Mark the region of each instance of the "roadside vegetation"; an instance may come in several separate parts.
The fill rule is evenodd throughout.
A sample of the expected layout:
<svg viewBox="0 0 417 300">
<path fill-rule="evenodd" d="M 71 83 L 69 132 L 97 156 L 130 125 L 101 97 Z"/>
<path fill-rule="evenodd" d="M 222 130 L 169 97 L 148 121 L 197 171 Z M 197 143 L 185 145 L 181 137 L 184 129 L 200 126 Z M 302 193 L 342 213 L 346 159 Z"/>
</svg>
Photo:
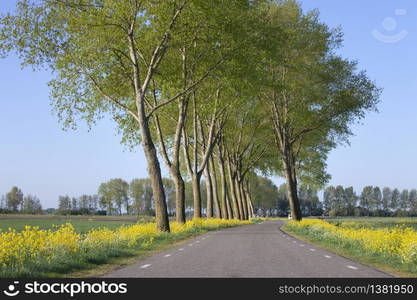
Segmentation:
<svg viewBox="0 0 417 300">
<path fill-rule="evenodd" d="M 294 234 L 299 237 L 323 246 L 332 251 L 360 261 L 367 264 L 373 265 L 391 272 L 396 273 L 417 276 L 417 219 L 407 218 L 408 219 L 390 218 L 385 219 L 379 218 L 358 218 L 353 220 L 333 220 L 305 219 L 299 222 L 290 221 L 283 227 L 284 231 Z"/>
<path fill-rule="evenodd" d="M 234 226 L 252 224 L 258 220 L 247 221 L 214 219 L 195 219 L 182 224 L 171 222 L 171 234 L 158 232 L 156 222 L 152 222 L 119 227 L 113 230 L 107 227 L 94 228 L 85 233 L 78 232 L 71 223 L 56 225 L 46 230 L 35 227 L 28 226 L 23 230 L 19 232 L 12 229 L 0 233 L 0 277 L 54 277 L 67 274 L 79 270 L 95 268 L 109 261 L 115 257 L 121 257 L 134 256 L 137 251 L 149 249 L 156 250 L 158 244 L 163 245 L 173 243 L 210 230 L 216 230 Z"/>
</svg>

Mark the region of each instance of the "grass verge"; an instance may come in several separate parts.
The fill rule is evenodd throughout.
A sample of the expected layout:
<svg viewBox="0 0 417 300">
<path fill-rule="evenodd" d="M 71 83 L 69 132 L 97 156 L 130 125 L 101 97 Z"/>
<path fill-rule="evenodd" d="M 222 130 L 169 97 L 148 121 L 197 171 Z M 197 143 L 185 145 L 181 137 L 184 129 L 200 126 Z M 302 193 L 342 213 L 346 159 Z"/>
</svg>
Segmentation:
<svg viewBox="0 0 417 300">
<path fill-rule="evenodd" d="M 284 232 L 306 242 L 309 242 L 326 250 L 360 263 L 380 270 L 397 277 L 417 277 L 417 267 L 414 265 L 403 264 L 400 258 L 392 256 L 388 256 L 370 252 L 360 248 L 356 245 L 352 243 L 345 243 L 332 239 L 326 239 L 324 235 L 312 234 L 307 228 L 299 228 L 296 226 L 292 226 L 288 223 L 280 228 Z"/>
</svg>

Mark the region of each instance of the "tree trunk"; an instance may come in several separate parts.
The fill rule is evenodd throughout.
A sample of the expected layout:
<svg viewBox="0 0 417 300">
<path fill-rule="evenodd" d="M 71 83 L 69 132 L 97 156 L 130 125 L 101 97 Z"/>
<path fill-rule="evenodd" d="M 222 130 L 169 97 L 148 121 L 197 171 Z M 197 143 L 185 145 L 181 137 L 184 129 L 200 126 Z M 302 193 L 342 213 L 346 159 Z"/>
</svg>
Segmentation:
<svg viewBox="0 0 417 300">
<path fill-rule="evenodd" d="M 243 209 L 244 215 L 244 220 L 248 220 L 249 218 L 249 210 L 246 195 L 244 191 L 243 184 L 243 183 L 241 180 L 239 184 L 240 191 L 242 202 Z"/>
<path fill-rule="evenodd" d="M 194 218 L 201 218 L 201 192 L 200 183 L 201 175 L 195 174 L 193 174 L 192 179 L 193 196 L 194 206 Z"/>
<path fill-rule="evenodd" d="M 236 177 L 236 176 L 233 177 L 235 178 L 234 180 L 235 192 L 238 205 L 240 220 L 245 220 L 245 215 L 241 193 L 240 189 L 239 182 Z"/>
<path fill-rule="evenodd" d="M 291 214 L 292 219 L 298 221 L 300 221 L 302 218 L 301 210 L 297 192 L 297 181 L 294 167 L 292 163 L 287 159 L 283 159 L 284 170 L 284 174 L 286 179 L 287 195 L 287 196 L 289 203 Z"/>
<path fill-rule="evenodd" d="M 219 164 L 220 173 L 221 187 L 221 206 L 223 214 L 223 218 L 228 219 L 234 218 L 233 217 L 230 213 L 231 209 L 230 208 L 230 203 L 226 203 L 228 202 L 227 195 L 227 183 L 226 179 L 224 162 L 223 157 L 222 158 L 220 153 Z"/>
<path fill-rule="evenodd" d="M 254 210 L 252 201 L 250 191 L 249 184 L 247 181 L 245 187 L 244 185 L 244 190 L 246 197 L 248 205 L 249 211 L 249 216 L 250 218 L 254 218 Z"/>
<path fill-rule="evenodd" d="M 158 159 L 156 149 L 152 139 L 148 124 L 143 118 L 141 123 L 140 121 L 141 134 L 142 138 L 142 144 L 145 154 L 146 159 L 148 164 L 148 170 L 151 181 L 155 206 L 155 210 L 156 220 L 158 230 L 170 232 L 170 230 L 164 188 L 162 180 L 160 165 Z"/>
<path fill-rule="evenodd" d="M 230 162 L 228 160 L 228 172 L 230 192 L 230 198 L 232 202 L 233 208 L 233 217 L 236 219 L 240 219 L 241 217 L 240 211 L 239 208 L 237 201 L 235 188 L 234 179 L 232 175 L 231 166 Z"/>
<path fill-rule="evenodd" d="M 217 184 L 217 176 L 214 162 L 213 155 L 209 161 L 208 168 L 209 166 L 209 173 L 211 177 L 212 185 L 212 192 L 214 205 L 216 214 L 216 218 L 222 218 L 222 213 L 219 201 L 218 191 Z"/>
<path fill-rule="evenodd" d="M 206 202 L 207 200 L 206 207 L 206 214 L 207 218 L 212 218 L 213 216 L 213 203 L 212 184 L 211 177 L 209 172 L 209 168 L 208 164 L 207 164 L 204 170 L 204 174 L 206 187 Z"/>
<path fill-rule="evenodd" d="M 171 172 L 171 175 L 173 179 L 175 185 L 176 195 L 176 220 L 178 223 L 183 224 L 186 222 L 185 211 L 185 186 L 184 181 L 180 173 L 174 171 L 176 170 L 172 170 L 175 172 Z"/>
</svg>

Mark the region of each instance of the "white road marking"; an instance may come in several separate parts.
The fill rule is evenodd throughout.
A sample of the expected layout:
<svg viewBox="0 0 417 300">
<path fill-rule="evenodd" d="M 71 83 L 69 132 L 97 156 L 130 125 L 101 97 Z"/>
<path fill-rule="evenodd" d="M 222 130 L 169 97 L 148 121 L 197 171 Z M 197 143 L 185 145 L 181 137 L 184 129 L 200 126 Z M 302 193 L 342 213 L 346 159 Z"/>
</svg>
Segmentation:
<svg viewBox="0 0 417 300">
<path fill-rule="evenodd" d="M 325 258 L 330 258 L 332 257 L 328 255 L 324 255 Z"/>
<path fill-rule="evenodd" d="M 147 268 L 151 266 L 151 264 L 146 264 L 144 265 L 143 265 L 139 268 L 143 269 Z"/>
<path fill-rule="evenodd" d="M 300 244 L 299 246 L 304 247 L 304 244 Z"/>
<path fill-rule="evenodd" d="M 205 240 L 207 238 L 203 237 L 202 240 Z"/>
<path fill-rule="evenodd" d="M 356 270 L 359 268 L 349 265 L 345 266 L 349 268 L 355 270 Z"/>
<path fill-rule="evenodd" d="M 296 243 L 296 241 L 293 241 L 293 243 Z"/>
<path fill-rule="evenodd" d="M 191 243 L 189 244 L 187 245 L 189 246 L 193 246 L 193 244 Z"/>
<path fill-rule="evenodd" d="M 179 248 L 178 251 L 183 251 L 185 249 L 183 248 Z"/>
<path fill-rule="evenodd" d="M 170 257 L 171 255 L 172 254 L 168 254 L 164 255 L 164 257 Z"/>
<path fill-rule="evenodd" d="M 200 243 L 200 241 L 198 240 L 194 243 Z"/>
<path fill-rule="evenodd" d="M 308 250 L 310 250 L 310 251 L 314 252 L 316 250 L 312 248 Z"/>
</svg>

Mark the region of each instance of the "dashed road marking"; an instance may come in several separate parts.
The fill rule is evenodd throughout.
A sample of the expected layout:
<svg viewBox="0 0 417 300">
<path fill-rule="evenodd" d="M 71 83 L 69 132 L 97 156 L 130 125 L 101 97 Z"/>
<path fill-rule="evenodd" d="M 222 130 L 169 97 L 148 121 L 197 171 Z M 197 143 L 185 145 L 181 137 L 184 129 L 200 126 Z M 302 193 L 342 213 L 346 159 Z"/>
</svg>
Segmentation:
<svg viewBox="0 0 417 300">
<path fill-rule="evenodd" d="M 312 249 L 314 248 L 308 249 L 313 252 L 317 250 L 314 249 Z"/>
<path fill-rule="evenodd" d="M 143 265 L 139 268 L 143 269 L 147 268 L 151 266 L 151 264 L 146 264 L 144 265 Z"/>
<path fill-rule="evenodd" d="M 193 244 L 191 243 L 189 244 L 187 245 L 189 246 L 193 246 Z"/>
<path fill-rule="evenodd" d="M 296 241 L 293 241 L 293 243 L 296 243 Z"/>
<path fill-rule="evenodd" d="M 350 265 L 348 265 L 345 267 L 355 270 L 359 269 L 358 268 Z"/>
<path fill-rule="evenodd" d="M 200 241 L 198 240 L 194 243 L 200 243 Z"/>
<path fill-rule="evenodd" d="M 299 246 L 304 247 L 304 244 L 300 244 Z"/>
<path fill-rule="evenodd" d="M 330 258 L 332 257 L 328 255 L 324 255 L 325 258 Z"/>
<path fill-rule="evenodd" d="M 171 256 L 171 254 L 167 254 L 163 256 L 166 257 L 166 258 Z"/>
<path fill-rule="evenodd" d="M 202 240 L 205 240 L 207 238 L 203 237 Z"/>
<path fill-rule="evenodd" d="M 185 249 L 183 248 L 179 248 L 178 251 L 183 251 Z"/>
</svg>

